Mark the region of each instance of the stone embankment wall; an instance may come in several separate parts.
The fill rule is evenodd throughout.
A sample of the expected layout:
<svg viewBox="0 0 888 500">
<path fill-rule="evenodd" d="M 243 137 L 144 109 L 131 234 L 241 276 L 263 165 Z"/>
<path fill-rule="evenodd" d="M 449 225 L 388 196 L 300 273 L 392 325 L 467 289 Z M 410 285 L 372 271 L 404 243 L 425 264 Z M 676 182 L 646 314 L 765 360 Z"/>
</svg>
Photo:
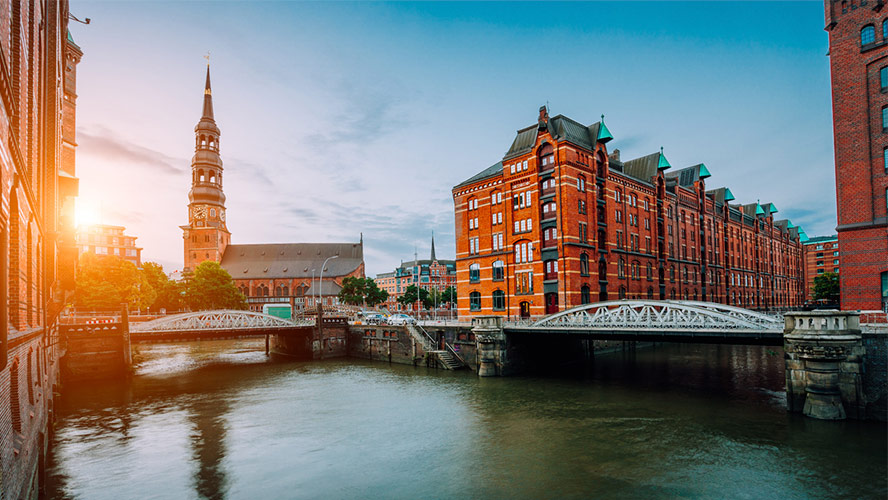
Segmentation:
<svg viewBox="0 0 888 500">
<path fill-rule="evenodd" d="M 862 333 L 862 342 L 866 352 L 864 360 L 863 380 L 866 418 L 881 421 L 888 421 L 888 332 L 881 333 Z"/>
<path fill-rule="evenodd" d="M 131 369 L 131 355 L 128 328 L 124 327 L 125 323 L 112 323 L 108 324 L 84 325 L 60 325 L 60 336 L 65 352 L 61 359 L 61 379 L 64 384 L 87 380 L 125 376 L 129 374 Z"/>
<path fill-rule="evenodd" d="M 418 365 L 425 364 L 425 352 L 421 343 L 416 340 L 406 327 L 400 326 L 378 325 L 366 325 L 362 326 L 350 326 L 348 336 L 348 355 L 351 357 L 402 364 Z"/>
</svg>

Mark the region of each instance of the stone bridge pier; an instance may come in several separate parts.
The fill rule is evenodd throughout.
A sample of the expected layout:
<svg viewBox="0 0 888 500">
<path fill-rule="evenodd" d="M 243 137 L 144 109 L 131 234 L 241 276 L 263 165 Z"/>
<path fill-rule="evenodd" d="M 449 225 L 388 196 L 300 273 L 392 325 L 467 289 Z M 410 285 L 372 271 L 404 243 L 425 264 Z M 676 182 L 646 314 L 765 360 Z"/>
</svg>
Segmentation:
<svg viewBox="0 0 888 500">
<path fill-rule="evenodd" d="M 785 316 L 784 341 L 786 388 L 788 411 L 800 412 L 807 416 L 818 419 L 837 420 L 848 418 L 865 419 L 867 402 L 864 392 L 864 375 L 866 351 L 862 338 L 858 312 L 838 311 L 789 312 Z"/>
</svg>

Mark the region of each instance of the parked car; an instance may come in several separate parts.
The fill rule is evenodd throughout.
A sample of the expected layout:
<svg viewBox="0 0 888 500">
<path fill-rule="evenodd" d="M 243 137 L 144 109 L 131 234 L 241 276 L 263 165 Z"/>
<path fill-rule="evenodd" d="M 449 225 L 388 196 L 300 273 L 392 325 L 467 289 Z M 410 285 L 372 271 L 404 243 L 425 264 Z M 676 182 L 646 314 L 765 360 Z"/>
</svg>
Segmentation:
<svg viewBox="0 0 888 500">
<path fill-rule="evenodd" d="M 387 319 L 388 325 L 398 325 L 415 324 L 416 320 L 412 317 L 408 315 L 404 314 L 394 314 Z"/>
<path fill-rule="evenodd" d="M 385 323 L 386 318 L 383 314 L 375 312 L 365 312 L 363 315 L 362 324 L 373 325 L 381 324 Z"/>
</svg>

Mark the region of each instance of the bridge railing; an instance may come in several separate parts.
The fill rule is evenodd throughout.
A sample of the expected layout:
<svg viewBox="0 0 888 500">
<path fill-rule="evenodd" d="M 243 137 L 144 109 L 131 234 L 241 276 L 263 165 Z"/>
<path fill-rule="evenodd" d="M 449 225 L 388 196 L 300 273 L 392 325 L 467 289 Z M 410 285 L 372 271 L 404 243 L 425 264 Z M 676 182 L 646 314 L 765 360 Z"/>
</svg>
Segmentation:
<svg viewBox="0 0 888 500">
<path fill-rule="evenodd" d="M 446 350 L 460 363 L 464 366 L 468 365 L 453 347 L 450 343 L 446 342 L 446 337 L 443 342 Z M 434 338 L 419 324 L 413 325 L 428 339 L 435 350 L 439 350 L 438 341 Z"/>
</svg>

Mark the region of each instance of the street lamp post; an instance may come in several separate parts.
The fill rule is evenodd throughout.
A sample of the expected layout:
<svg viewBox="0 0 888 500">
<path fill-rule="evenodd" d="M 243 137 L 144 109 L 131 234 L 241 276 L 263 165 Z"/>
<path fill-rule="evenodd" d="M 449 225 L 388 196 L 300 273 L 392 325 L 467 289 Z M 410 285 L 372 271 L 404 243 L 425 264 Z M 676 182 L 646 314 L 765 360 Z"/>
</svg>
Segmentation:
<svg viewBox="0 0 888 500">
<path fill-rule="evenodd" d="M 315 269 L 312 269 L 312 274 L 311 285 L 313 288 L 314 284 L 314 277 Z M 308 304 L 305 305 L 308 306 Z"/>
<path fill-rule="evenodd" d="M 335 258 L 338 258 L 338 255 L 334 255 L 332 256 L 331 256 L 326 259 L 321 267 L 319 281 L 318 292 L 318 296 L 319 300 L 322 300 L 322 295 L 321 291 L 322 285 L 322 280 L 324 268 L 326 267 L 328 261 Z"/>
</svg>

